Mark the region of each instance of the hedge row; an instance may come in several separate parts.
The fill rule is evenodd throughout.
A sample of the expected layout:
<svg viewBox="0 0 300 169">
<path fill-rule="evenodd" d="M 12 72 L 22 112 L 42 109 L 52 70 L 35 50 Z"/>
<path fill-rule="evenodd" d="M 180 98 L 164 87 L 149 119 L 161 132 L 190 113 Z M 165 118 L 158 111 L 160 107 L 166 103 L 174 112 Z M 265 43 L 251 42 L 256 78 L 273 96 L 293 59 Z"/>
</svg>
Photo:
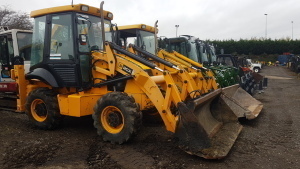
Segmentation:
<svg viewBox="0 0 300 169">
<path fill-rule="evenodd" d="M 237 41 L 235 40 L 208 40 L 211 42 L 216 46 L 217 52 L 218 54 L 222 48 L 226 54 L 248 55 L 279 55 L 284 53 L 287 52 L 295 54 L 300 54 L 300 40 L 281 39 L 277 39 L 273 40 L 269 39 L 265 40 L 261 39 L 255 39 L 247 40 L 241 39 Z"/>
</svg>

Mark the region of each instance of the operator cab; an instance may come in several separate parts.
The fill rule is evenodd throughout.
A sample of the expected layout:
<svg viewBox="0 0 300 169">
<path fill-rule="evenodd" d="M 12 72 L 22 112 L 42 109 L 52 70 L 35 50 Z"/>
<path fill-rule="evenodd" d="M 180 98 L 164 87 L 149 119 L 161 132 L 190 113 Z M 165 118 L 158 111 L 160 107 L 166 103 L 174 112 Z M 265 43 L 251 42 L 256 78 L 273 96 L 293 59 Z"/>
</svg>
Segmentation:
<svg viewBox="0 0 300 169">
<path fill-rule="evenodd" d="M 91 57 L 90 55 L 92 50 L 103 50 L 103 40 L 102 33 L 100 9 L 86 5 L 80 4 L 78 5 L 71 5 L 38 10 L 31 12 L 31 15 L 34 19 L 34 28 L 33 32 L 31 62 L 30 72 L 26 76 L 27 79 L 38 79 L 54 87 L 75 87 L 79 89 L 87 88 L 92 84 L 91 75 Z M 113 14 L 107 11 L 103 11 L 104 15 L 104 21 L 105 37 L 106 41 L 112 41 L 112 35 L 110 31 L 111 21 L 113 18 Z"/>
<path fill-rule="evenodd" d="M 141 24 L 136 24 L 138 25 L 134 25 L 120 26 L 118 28 L 118 43 L 119 45 L 124 47 L 128 47 L 129 43 L 134 44 L 139 47 L 155 55 L 155 28 L 147 25 Z"/>
<path fill-rule="evenodd" d="M 235 59 L 233 58 L 235 57 L 230 54 L 221 54 L 217 56 L 217 63 L 224 66 L 234 67 L 237 68 L 238 66 Z"/>
<path fill-rule="evenodd" d="M 21 56 L 25 61 L 25 71 L 28 72 L 29 70 L 30 59 L 31 47 L 32 31 L 26 30 L 10 29 L 12 30 L 6 30 L 2 32 L 0 32 L 0 63 L 1 81 L 7 82 L 11 82 L 12 81 L 10 71 L 13 67 L 13 62 L 12 60 L 14 56 Z"/>
<path fill-rule="evenodd" d="M 170 52 L 175 51 L 197 62 L 200 62 L 200 58 L 198 56 L 196 48 L 196 38 L 192 36 L 188 35 L 181 35 L 180 37 L 172 38 L 168 38 L 164 41 L 166 41 L 166 50 Z"/>
</svg>

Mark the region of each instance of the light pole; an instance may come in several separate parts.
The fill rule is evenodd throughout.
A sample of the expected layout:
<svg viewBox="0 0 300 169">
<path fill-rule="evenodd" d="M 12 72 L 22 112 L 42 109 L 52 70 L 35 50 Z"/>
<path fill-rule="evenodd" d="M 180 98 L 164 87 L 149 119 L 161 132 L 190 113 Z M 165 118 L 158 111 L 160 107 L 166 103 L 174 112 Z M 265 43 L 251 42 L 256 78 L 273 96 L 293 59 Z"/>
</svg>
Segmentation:
<svg viewBox="0 0 300 169">
<path fill-rule="evenodd" d="M 179 25 L 175 25 L 176 29 L 176 38 L 177 36 L 177 32 Z"/>
<path fill-rule="evenodd" d="M 265 39 L 267 39 L 267 15 L 269 14 L 263 14 L 266 15 L 266 21 L 265 34 Z"/>
<path fill-rule="evenodd" d="M 293 39 L 293 21 L 291 21 L 292 25 L 292 41 Z"/>
</svg>

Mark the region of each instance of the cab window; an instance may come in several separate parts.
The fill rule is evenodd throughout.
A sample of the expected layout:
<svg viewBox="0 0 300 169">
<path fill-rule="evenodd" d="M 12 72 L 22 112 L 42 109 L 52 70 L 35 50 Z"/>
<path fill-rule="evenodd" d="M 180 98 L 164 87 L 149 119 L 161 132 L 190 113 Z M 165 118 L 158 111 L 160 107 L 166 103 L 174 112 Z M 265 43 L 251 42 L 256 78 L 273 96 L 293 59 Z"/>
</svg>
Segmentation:
<svg viewBox="0 0 300 169">
<path fill-rule="evenodd" d="M 30 61 L 31 59 L 31 65 L 35 65 L 43 61 L 43 60 L 44 45 L 45 35 L 46 17 L 47 16 L 41 16 L 43 17 L 38 17 L 34 19 L 34 26 L 32 42 L 31 52 L 31 56 Z"/>
<path fill-rule="evenodd" d="M 64 14 L 62 15 L 58 15 L 52 16 L 51 34 L 50 55 L 50 60 L 70 59 L 68 60 L 74 59 L 73 39 L 72 28 L 72 23 L 71 14 Z"/>
</svg>

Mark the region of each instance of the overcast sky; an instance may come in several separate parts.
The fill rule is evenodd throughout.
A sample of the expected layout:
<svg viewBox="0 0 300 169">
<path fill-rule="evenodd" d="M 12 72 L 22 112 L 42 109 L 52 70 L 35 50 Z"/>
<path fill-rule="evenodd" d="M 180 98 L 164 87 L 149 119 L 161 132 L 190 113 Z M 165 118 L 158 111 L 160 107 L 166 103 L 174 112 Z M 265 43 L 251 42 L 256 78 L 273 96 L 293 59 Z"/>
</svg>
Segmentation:
<svg viewBox="0 0 300 169">
<path fill-rule="evenodd" d="M 216 40 L 237 39 L 264 38 L 266 33 L 266 18 L 267 20 L 267 37 L 272 39 L 291 38 L 293 32 L 293 39 L 300 39 L 300 3 L 296 0 L 106 0 L 104 4 L 104 9 L 110 11 L 114 14 L 114 20 L 111 22 L 121 25 L 138 24 L 142 23 L 153 26 L 156 20 L 158 20 L 159 36 L 176 37 L 176 30 L 175 25 L 179 25 L 178 31 L 178 35 L 192 35 L 204 40 L 209 39 Z M 0 5 L 9 5 L 11 9 L 30 13 L 30 11 L 45 8 L 71 4 L 72 0 L 0 0 Z M 74 0 L 74 4 L 81 3 L 97 7 L 99 7 L 101 0 Z"/>
</svg>

